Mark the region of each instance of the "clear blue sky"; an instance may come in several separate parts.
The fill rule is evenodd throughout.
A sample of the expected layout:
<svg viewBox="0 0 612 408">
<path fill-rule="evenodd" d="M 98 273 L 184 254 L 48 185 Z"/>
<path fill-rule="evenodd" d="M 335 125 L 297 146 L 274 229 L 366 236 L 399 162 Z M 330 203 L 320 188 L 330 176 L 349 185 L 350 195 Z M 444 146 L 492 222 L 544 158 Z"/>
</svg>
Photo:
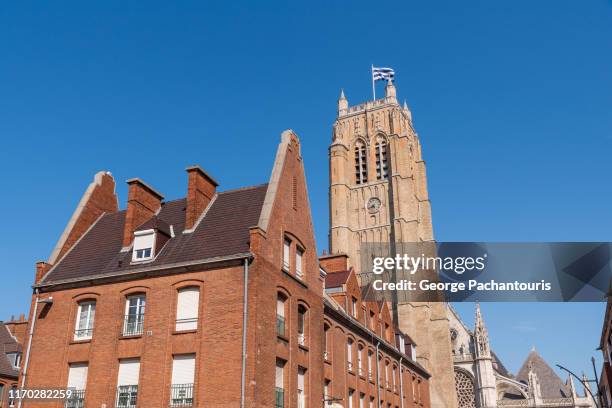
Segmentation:
<svg viewBox="0 0 612 408">
<path fill-rule="evenodd" d="M 353 2 L 147 2 L 138 4 L 107 0 L 96 4 L 80 2 L 45 3 L 26 1 L 4 3 L 0 8 L 0 164 L 2 195 L 0 317 L 26 312 L 36 259 L 46 259 L 94 172 L 104 169 L 114 173 L 123 207 L 126 199 L 125 179 L 139 176 L 172 199 L 186 194 L 185 166 L 199 163 L 220 181 L 222 190 L 262 182 L 268 179 L 281 130 L 294 128 L 302 140 L 319 250 L 327 243 L 327 151 L 339 90 L 343 86 L 351 105 L 371 98 L 370 63 L 396 68 L 398 95 L 410 104 L 427 163 L 436 237 L 440 240 L 475 241 L 610 241 L 612 236 L 612 211 L 610 185 L 612 170 L 612 1 L 545 0 Z M 483 308 L 496 350 L 507 366 L 516 372 L 533 343 L 551 363 L 561 362 L 577 370 L 589 368 L 588 359 L 597 345 L 603 312 L 601 304 L 544 305 L 522 304 L 484 304 Z M 471 323 L 474 305 L 459 305 L 463 315 Z"/>
</svg>

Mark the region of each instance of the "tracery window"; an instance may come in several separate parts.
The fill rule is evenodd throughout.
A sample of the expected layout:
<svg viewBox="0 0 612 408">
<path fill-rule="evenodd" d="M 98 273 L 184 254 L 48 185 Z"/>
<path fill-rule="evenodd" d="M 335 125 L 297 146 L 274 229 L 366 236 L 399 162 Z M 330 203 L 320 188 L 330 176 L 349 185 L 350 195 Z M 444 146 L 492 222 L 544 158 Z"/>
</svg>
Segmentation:
<svg viewBox="0 0 612 408">
<path fill-rule="evenodd" d="M 356 184 L 362 184 L 366 183 L 368 179 L 367 170 L 366 147 L 362 141 L 358 141 L 355 146 L 355 176 Z"/>
<path fill-rule="evenodd" d="M 377 180 L 388 179 L 388 164 L 387 145 L 385 140 L 378 140 L 375 146 L 376 150 L 376 162 Z"/>
<path fill-rule="evenodd" d="M 458 404 L 458 408 L 476 408 L 475 399 L 475 395 L 474 384 L 472 378 L 466 373 L 457 369 L 455 372 L 455 384 L 457 396 Z"/>
</svg>

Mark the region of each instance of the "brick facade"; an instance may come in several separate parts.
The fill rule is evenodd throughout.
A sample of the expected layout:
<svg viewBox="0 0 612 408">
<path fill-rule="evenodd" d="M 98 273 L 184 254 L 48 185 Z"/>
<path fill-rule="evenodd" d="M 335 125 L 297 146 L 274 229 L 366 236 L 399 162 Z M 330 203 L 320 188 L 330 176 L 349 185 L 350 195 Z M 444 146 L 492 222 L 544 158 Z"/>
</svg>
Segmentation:
<svg viewBox="0 0 612 408">
<path fill-rule="evenodd" d="M 110 211 L 95 226 L 78 220 L 72 228 L 87 230 L 81 242 L 75 241 L 53 265 L 46 265 L 44 273 L 38 272 L 32 302 L 52 297 L 52 303 L 39 303 L 29 365 L 25 376 L 26 388 L 65 388 L 68 383 L 69 365 L 86 363 L 88 368 L 84 399 L 84 408 L 117 407 L 117 384 L 120 360 L 139 358 L 140 364 L 137 397 L 137 407 L 170 407 L 173 357 L 196 354 L 192 407 L 299 407 L 298 372 L 304 375 L 304 408 L 323 406 L 324 379 L 331 379 L 333 394 L 344 399 L 349 386 L 368 395 L 375 395 L 372 383 L 347 371 L 343 358 L 346 336 L 353 336 L 356 342 L 375 351 L 377 343 L 383 361 L 402 368 L 402 382 L 406 388 L 403 407 L 428 407 L 428 372 L 400 352 L 395 340 L 388 309 L 381 314 L 378 305 L 363 305 L 367 312 L 375 311 L 378 320 L 387 323 L 388 333 L 384 339 L 349 316 L 325 291 L 325 272 L 320 269 L 309 205 L 300 143 L 294 132 L 286 131 L 282 136 L 268 185 L 216 194 L 216 182 L 207 184 L 202 171 L 189 168 L 189 186 L 186 199 L 163 204 L 160 194 L 140 180 L 131 179 L 127 212 Z M 152 261 L 133 264 L 130 257 L 133 231 L 152 220 L 171 224 L 171 236 Z M 177 331 L 177 301 L 179 290 L 187 287 L 199 289 L 197 328 L 186 331 Z M 145 295 L 146 301 L 142 331 L 125 335 L 126 299 L 135 294 Z M 90 339 L 78 339 L 75 333 L 80 303 L 95 301 L 95 318 Z M 380 399 L 394 408 L 401 406 L 399 383 L 381 390 Z M 64 402 L 25 401 L 22 406 L 29 408 L 61 408 Z M 279 333 L 278 305 L 279 293 L 284 301 L 283 333 Z M 284 361 L 282 388 L 276 389 L 277 364 Z M 332 341 L 325 341 L 324 327 L 330 327 L 335 335 Z M 351 292 L 360 298 L 358 286 L 351 286 Z M 417 400 L 408 389 L 417 390 Z M 216 231 L 206 236 L 206 228 Z M 247 215 L 256 211 L 252 221 Z M 266 196 L 259 200 L 259 190 Z M 332 348 L 325 354 L 326 344 Z M 285 242 L 289 243 L 286 257 Z"/>
</svg>

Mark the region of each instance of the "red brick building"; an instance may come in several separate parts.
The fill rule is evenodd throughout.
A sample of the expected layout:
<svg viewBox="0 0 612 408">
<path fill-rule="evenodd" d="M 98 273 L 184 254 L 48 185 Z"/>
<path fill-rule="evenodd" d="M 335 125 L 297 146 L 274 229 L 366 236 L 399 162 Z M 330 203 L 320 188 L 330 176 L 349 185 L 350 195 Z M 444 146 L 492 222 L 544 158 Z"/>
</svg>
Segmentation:
<svg viewBox="0 0 612 408">
<path fill-rule="evenodd" d="M 98 173 L 85 193 L 48 262 L 38 262 L 29 323 L 35 333 L 20 376 L 26 388 L 68 388 L 74 391 L 68 402 L 23 401 L 21 407 L 104 407 L 322 407 L 325 392 L 343 406 L 359 407 L 359 392 L 393 407 L 428 406 L 427 373 L 403 352 L 405 341 L 397 342 L 386 305 L 363 306 L 375 313 L 387 332 L 379 334 L 348 315 L 335 298 L 324 293 L 326 272 L 319 267 L 299 140 L 291 130 L 282 135 L 269 183 L 230 191 L 218 191 L 218 183 L 197 165 L 187 169 L 186 198 L 166 202 L 160 193 L 140 179 L 130 179 L 127 208 L 119 211 L 114 180 L 109 173 Z M 346 346 L 342 334 L 376 353 L 397 372 L 395 387 L 386 383 L 356 380 L 354 369 L 346 367 Z M 402 395 L 398 381 L 416 391 Z M 337 272 L 328 266 L 330 277 Z"/>
<path fill-rule="evenodd" d="M 612 300 L 609 295 L 608 297 L 600 342 L 600 349 L 603 355 L 603 364 L 600 377 L 599 388 L 601 394 L 601 398 L 600 402 L 604 408 L 608 408 L 612 407 L 612 324 Z"/>
</svg>

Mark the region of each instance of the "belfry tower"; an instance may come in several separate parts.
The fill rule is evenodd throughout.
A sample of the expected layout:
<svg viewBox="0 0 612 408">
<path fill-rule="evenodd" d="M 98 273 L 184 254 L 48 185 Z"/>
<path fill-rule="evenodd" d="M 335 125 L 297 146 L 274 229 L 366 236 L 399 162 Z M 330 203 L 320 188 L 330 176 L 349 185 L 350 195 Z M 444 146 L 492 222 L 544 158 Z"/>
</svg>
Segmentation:
<svg viewBox="0 0 612 408">
<path fill-rule="evenodd" d="M 421 145 L 412 123 L 412 115 L 406 104 L 401 107 L 397 100 L 395 87 L 390 80 L 386 86 L 384 98 L 350 107 L 343 91 L 339 94 L 337 118 L 333 126 L 333 139 L 329 149 L 330 169 L 330 227 L 329 238 L 331 254 L 346 253 L 350 264 L 359 274 L 361 245 L 367 244 L 433 241 L 430 201 L 428 197 L 425 164 L 422 158 Z M 448 320 L 445 303 L 406 302 L 397 306 L 394 311 L 399 327 L 417 342 L 417 360 L 433 374 L 430 384 L 432 408 L 456 408 L 455 385 Z"/>
</svg>

